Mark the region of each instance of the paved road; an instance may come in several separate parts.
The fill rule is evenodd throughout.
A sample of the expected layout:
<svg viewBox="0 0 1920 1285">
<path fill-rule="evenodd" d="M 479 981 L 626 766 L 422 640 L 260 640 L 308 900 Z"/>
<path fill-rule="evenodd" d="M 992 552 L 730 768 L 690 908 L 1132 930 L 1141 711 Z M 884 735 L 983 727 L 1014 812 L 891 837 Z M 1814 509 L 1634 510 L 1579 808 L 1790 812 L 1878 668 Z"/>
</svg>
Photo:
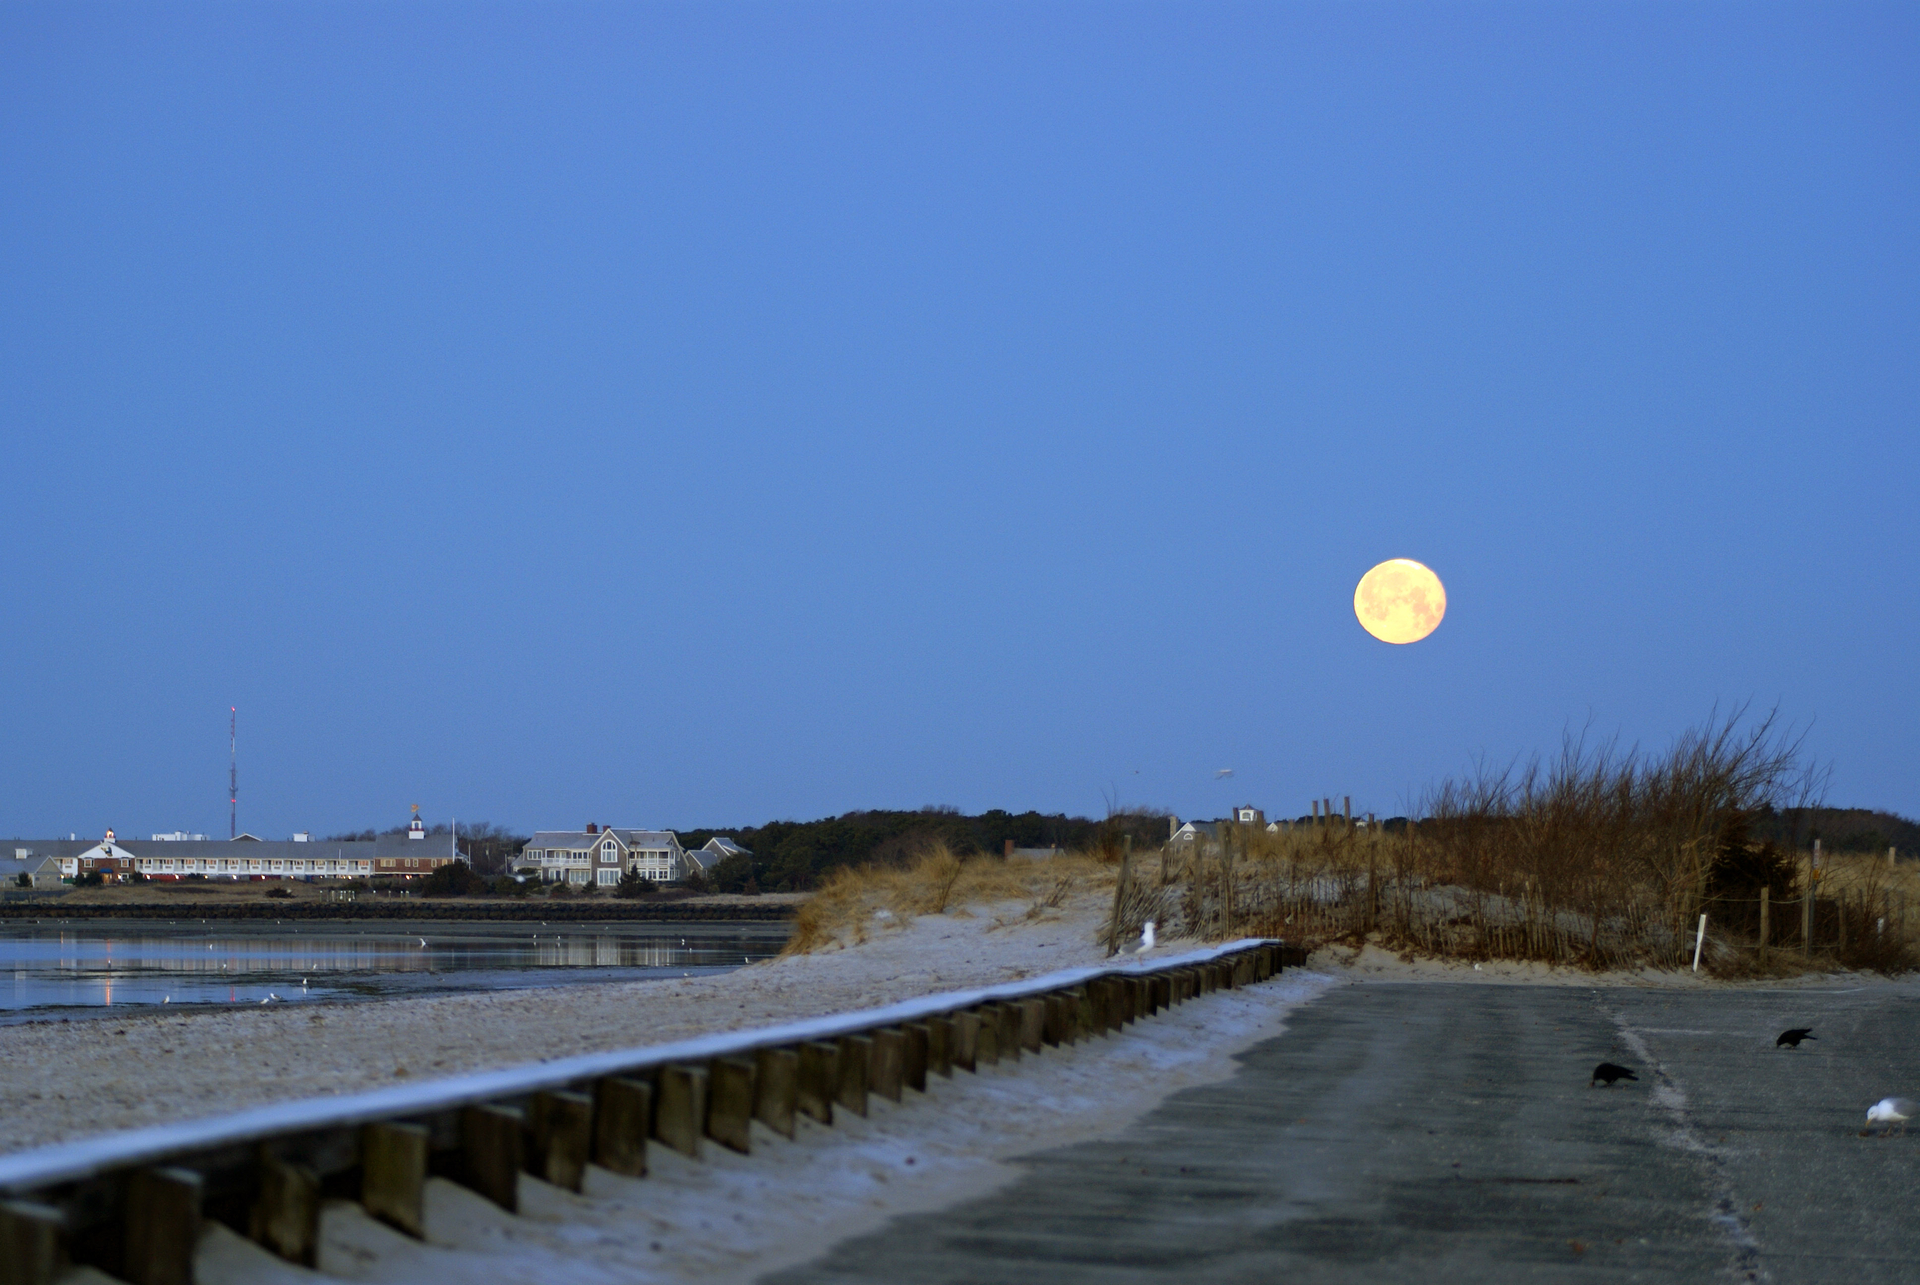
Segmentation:
<svg viewBox="0 0 1920 1285">
<path fill-rule="evenodd" d="M 1920 1137 L 1860 1139 L 1866 1105 L 1893 1092 L 1920 1098 L 1920 986 L 1887 984 L 1826 990 L 1703 992 L 1453 984 L 1368 984 L 1340 987 L 1293 1015 L 1288 1034 L 1247 1051 L 1232 1081 L 1178 1094 L 1119 1137 L 1027 1157 L 1025 1177 L 992 1195 L 941 1212 L 900 1218 L 881 1232 L 843 1243 L 817 1262 L 767 1278 L 781 1285 L 857 1283 L 1146 1282 L 1649 1281 L 1920 1282 Z M 1639 1068 L 1640 1084 L 1590 1090 L 1591 1067 L 1604 1058 Z M 1790 1025 L 1814 1025 L 1819 1042 L 1776 1051 L 1773 1036 Z"/>
</svg>

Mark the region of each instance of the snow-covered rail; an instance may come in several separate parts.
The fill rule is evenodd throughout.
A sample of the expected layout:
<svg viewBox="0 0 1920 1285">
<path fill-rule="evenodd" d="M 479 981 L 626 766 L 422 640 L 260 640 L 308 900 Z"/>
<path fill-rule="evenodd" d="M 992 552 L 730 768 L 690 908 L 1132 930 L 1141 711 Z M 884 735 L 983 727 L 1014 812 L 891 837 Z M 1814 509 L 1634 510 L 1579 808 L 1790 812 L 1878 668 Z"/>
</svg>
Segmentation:
<svg viewBox="0 0 1920 1285">
<path fill-rule="evenodd" d="M 587 1055 L 351 1095 L 289 1102 L 202 1120 L 150 1127 L 0 1157 L 0 1285 L 46 1285 L 72 1264 L 85 1264 L 137 1285 L 188 1284 L 204 1219 L 215 1219 L 293 1263 L 312 1263 L 322 1201 L 343 1198 L 411 1236 L 423 1235 L 423 1191 L 429 1176 L 449 1178 L 514 1212 L 522 1172 L 577 1192 L 589 1163 L 630 1176 L 644 1175 L 649 1141 L 695 1157 L 705 1140 L 746 1152 L 752 1122 L 793 1137 L 797 1116 L 830 1124 L 836 1108 L 865 1116 L 870 1093 L 901 1101 L 907 1090 L 925 1091 L 927 1079 L 1103 1034 L 1213 990 L 1261 982 L 1297 959 L 1283 942 L 1248 938 L 1213 948 L 1066 971 L 998 986 L 932 995 L 878 1008 L 640 1048 Z"/>
</svg>

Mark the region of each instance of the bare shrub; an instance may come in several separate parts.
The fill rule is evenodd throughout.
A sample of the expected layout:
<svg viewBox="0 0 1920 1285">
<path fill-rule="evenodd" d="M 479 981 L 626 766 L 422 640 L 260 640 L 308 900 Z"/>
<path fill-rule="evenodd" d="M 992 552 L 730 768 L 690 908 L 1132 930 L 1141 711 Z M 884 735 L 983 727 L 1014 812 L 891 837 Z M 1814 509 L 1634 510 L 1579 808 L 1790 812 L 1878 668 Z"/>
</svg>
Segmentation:
<svg viewBox="0 0 1920 1285">
<path fill-rule="evenodd" d="M 1214 846 L 1189 855 L 1183 910 L 1194 931 L 1217 938 L 1254 931 L 1298 940 L 1375 940 L 1391 948 L 1449 957 L 1528 959 L 1596 968 L 1689 966 L 1700 914 L 1709 916 L 1703 965 L 1722 972 L 1779 971 L 1789 954 L 1893 971 L 1913 966 L 1915 955 L 1903 908 L 1883 863 L 1839 879 L 1836 867 L 1811 893 L 1806 862 L 1792 850 L 1751 840 L 1757 818 L 1816 804 L 1826 774 L 1803 757 L 1801 738 L 1769 716 L 1749 722 L 1740 708 L 1683 733 L 1663 755 L 1567 736 L 1555 758 L 1480 770 L 1430 790 L 1421 820 L 1395 835 L 1333 822 L 1269 832 L 1229 826 Z M 1767 943 L 1760 942 L 1762 891 L 1768 906 Z"/>
</svg>

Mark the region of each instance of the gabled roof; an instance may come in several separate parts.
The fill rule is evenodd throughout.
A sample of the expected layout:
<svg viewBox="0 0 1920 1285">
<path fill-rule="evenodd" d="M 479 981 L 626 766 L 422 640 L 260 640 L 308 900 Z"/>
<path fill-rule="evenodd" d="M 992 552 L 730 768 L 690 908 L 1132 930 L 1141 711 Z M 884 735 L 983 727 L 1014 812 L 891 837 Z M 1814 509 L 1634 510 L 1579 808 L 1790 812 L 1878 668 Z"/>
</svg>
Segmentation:
<svg viewBox="0 0 1920 1285">
<path fill-rule="evenodd" d="M 551 848 L 573 850 L 584 850 L 595 846 L 607 837 L 612 837 L 623 846 L 631 848 L 674 848 L 678 846 L 677 836 L 671 830 L 645 830 L 608 827 L 592 834 L 583 831 L 538 831 L 527 844 L 527 848 Z"/>
<path fill-rule="evenodd" d="M 751 851 L 742 847 L 732 840 L 723 836 L 714 836 L 703 846 L 703 850 L 714 850 L 723 856 L 734 855 L 751 855 Z"/>
</svg>

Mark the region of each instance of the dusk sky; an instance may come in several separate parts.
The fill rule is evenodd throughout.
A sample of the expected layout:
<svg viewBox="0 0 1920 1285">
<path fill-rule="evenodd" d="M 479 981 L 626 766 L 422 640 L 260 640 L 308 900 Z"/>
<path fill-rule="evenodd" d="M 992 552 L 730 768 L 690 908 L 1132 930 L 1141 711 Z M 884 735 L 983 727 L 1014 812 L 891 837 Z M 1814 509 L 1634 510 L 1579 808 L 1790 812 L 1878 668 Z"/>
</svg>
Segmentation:
<svg viewBox="0 0 1920 1285">
<path fill-rule="evenodd" d="M 461 817 L 521 827 L 740 825 L 924 803 L 1099 814 L 1110 800 L 1210 817 L 1243 800 L 1291 816 L 1323 794 L 1398 814 L 1441 776 L 1555 747 L 1569 726 L 1659 750 L 1718 705 L 1776 706 L 1834 771 L 1829 802 L 1920 813 L 1919 425 L 1920 8 L 1899 4 L 94 4 L 0 6 L 0 465 L 6 477 L 0 835 L 227 833 L 227 708 L 240 709 L 240 827 L 266 838 Z M 1432 637 L 1398 648 L 1365 634 L 1351 606 L 1360 575 L 1393 556 L 1424 561 L 1446 581 L 1449 613 Z"/>
</svg>

